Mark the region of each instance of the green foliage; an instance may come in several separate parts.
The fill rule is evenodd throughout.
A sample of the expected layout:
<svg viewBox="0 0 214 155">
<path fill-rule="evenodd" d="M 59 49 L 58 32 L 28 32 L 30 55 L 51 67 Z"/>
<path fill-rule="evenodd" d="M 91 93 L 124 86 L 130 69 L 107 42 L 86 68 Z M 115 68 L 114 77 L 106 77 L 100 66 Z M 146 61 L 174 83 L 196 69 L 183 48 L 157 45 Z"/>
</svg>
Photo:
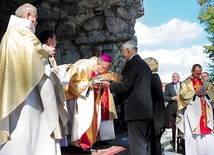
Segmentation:
<svg viewBox="0 0 214 155">
<path fill-rule="evenodd" d="M 205 45 L 204 48 L 204 53 L 208 54 L 208 56 L 213 62 L 214 60 L 214 0 L 197 0 L 198 3 L 200 7 L 200 10 L 198 18 L 203 25 L 204 23 L 206 27 L 205 30 L 208 34 L 209 35 L 208 39 L 210 43 L 209 45 Z M 208 64 L 208 65 L 210 69 L 209 70 L 211 80 L 214 81 L 214 65 L 212 64 Z"/>
<path fill-rule="evenodd" d="M 209 74 L 209 78 L 212 83 L 214 82 L 214 65 L 212 64 L 208 64 L 210 67 L 209 71 L 208 69 Z"/>
<path fill-rule="evenodd" d="M 197 0 L 197 2 L 198 2 L 200 6 L 208 2 L 210 0 Z"/>
</svg>

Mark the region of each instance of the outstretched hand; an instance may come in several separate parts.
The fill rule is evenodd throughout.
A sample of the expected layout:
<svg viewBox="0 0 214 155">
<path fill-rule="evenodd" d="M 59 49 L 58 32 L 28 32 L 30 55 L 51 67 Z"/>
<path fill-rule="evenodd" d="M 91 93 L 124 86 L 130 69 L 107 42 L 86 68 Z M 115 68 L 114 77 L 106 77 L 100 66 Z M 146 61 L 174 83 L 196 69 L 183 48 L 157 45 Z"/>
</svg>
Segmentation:
<svg viewBox="0 0 214 155">
<path fill-rule="evenodd" d="M 106 81 L 102 81 L 100 82 L 101 86 L 105 87 L 109 87 L 110 83 L 111 82 Z"/>
<path fill-rule="evenodd" d="M 65 64 L 66 71 L 67 71 L 71 68 L 72 64 Z"/>
</svg>

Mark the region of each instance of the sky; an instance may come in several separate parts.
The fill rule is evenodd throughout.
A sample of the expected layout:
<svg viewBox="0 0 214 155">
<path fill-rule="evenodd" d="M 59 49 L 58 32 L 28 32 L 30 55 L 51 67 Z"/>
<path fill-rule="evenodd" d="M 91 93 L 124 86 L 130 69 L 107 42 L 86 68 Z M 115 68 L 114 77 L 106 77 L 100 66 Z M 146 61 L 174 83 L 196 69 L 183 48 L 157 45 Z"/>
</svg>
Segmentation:
<svg viewBox="0 0 214 155">
<path fill-rule="evenodd" d="M 203 46 L 209 43 L 207 39 L 208 34 L 205 31 L 205 25 L 201 24 L 198 18 L 199 11 L 199 5 L 197 4 L 197 0 L 166 0 L 162 1 L 158 0 L 144 0 L 143 4 L 144 6 L 144 16 L 140 17 L 137 21 L 135 25 L 135 34 L 138 40 L 138 53 L 143 59 L 148 57 L 152 57 L 156 59 L 159 63 L 159 68 L 158 73 L 160 76 L 162 82 L 167 82 L 167 83 L 172 81 L 172 74 L 177 71 L 180 75 L 180 81 L 191 75 L 191 69 L 194 64 L 197 63 L 201 65 L 204 71 L 208 71 L 207 63 L 211 62 L 207 55 L 203 53 Z"/>
</svg>

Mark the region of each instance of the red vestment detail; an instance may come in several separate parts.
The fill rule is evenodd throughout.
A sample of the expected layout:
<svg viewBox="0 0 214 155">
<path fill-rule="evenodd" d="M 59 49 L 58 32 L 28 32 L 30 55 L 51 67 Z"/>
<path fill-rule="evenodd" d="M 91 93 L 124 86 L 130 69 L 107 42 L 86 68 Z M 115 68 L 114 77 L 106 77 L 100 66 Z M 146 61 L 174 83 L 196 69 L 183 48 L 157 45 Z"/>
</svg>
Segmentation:
<svg viewBox="0 0 214 155">
<path fill-rule="evenodd" d="M 106 87 L 105 88 L 103 94 L 102 92 L 101 101 L 101 120 L 109 120 L 109 110 L 110 112 L 109 107 L 109 93 L 108 89 L 110 88 Z"/>
<path fill-rule="evenodd" d="M 211 134 L 211 130 L 212 131 L 207 125 L 207 115 L 206 110 L 207 106 L 206 101 L 203 96 L 201 98 L 200 96 L 201 108 L 201 116 L 199 124 L 200 122 L 200 133 L 203 134 Z M 200 89 L 201 86 L 205 86 L 204 85 L 201 79 L 197 79 L 191 78 L 192 83 L 194 88 L 194 90 L 196 90 Z"/>
</svg>

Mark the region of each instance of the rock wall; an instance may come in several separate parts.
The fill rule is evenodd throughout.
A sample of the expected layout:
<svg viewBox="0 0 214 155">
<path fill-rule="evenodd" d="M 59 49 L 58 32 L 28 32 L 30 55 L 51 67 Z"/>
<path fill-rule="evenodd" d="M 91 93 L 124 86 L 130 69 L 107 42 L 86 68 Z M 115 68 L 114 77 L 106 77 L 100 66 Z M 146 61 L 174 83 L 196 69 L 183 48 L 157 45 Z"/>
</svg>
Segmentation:
<svg viewBox="0 0 214 155">
<path fill-rule="evenodd" d="M 0 37 L 2 37 L 6 29 L 10 14 L 13 14 L 19 5 L 28 2 L 37 7 L 38 19 L 38 24 L 36 28 L 36 35 L 39 35 L 42 30 L 50 29 L 55 31 L 57 39 L 56 59 L 58 64 L 69 63 L 73 63 L 79 59 L 91 57 L 91 46 L 98 44 L 102 45 L 103 53 L 107 53 L 111 55 L 114 61 L 111 70 L 118 74 L 120 73 L 125 61 L 119 49 L 122 42 L 133 39 L 137 41 L 136 37 L 134 37 L 134 26 L 137 18 L 140 18 L 144 13 L 143 4 L 142 6 L 143 0 L 27 0 L 1 0 L 0 5 Z"/>
</svg>

